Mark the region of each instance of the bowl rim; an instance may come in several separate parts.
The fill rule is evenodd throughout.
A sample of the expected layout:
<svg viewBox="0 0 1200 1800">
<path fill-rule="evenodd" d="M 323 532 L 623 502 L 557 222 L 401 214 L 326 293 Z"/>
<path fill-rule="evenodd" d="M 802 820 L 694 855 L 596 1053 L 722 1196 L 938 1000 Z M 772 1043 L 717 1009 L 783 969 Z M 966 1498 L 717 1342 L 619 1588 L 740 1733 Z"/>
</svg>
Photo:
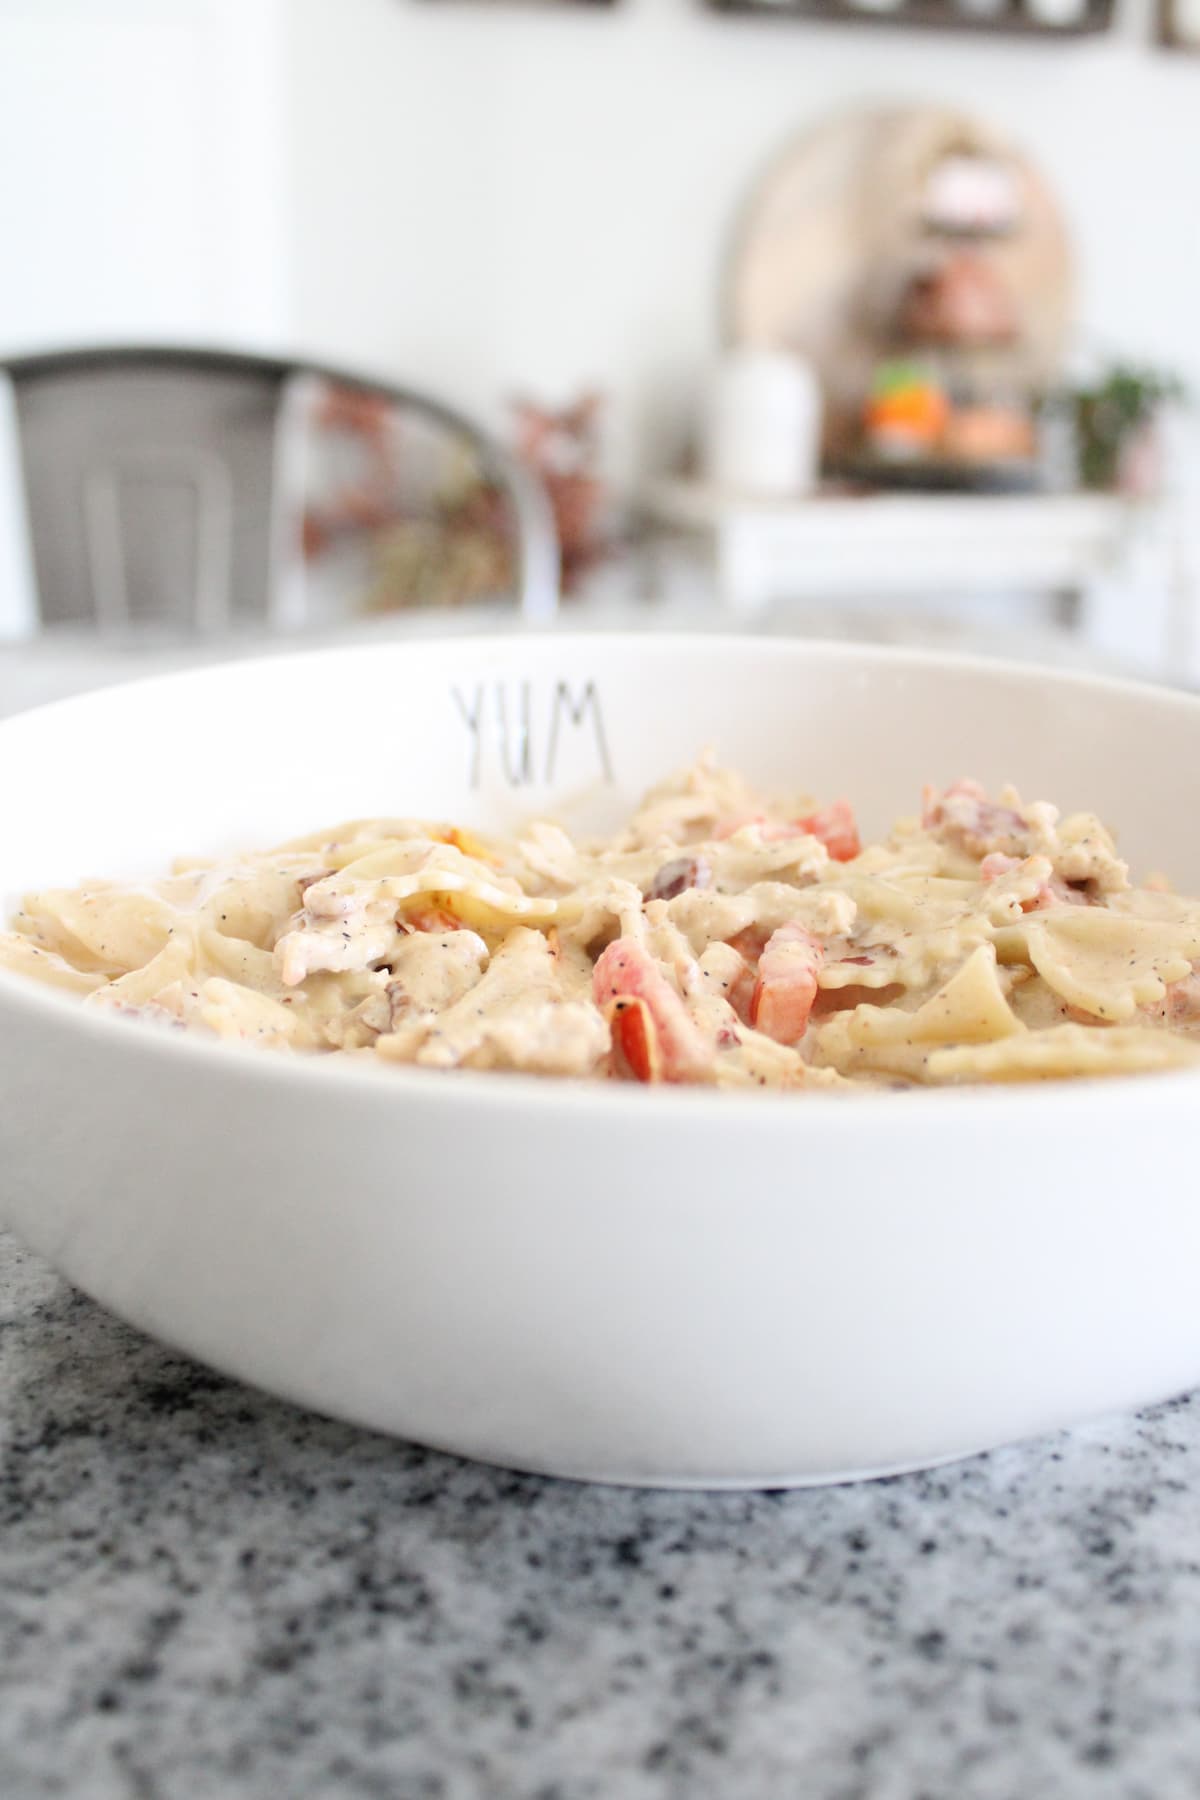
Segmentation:
<svg viewBox="0 0 1200 1800">
<path fill-rule="evenodd" d="M 314 1081 L 323 1091 L 369 1093 L 376 1088 L 397 1100 L 513 1113 L 516 1102 L 604 1121 L 681 1116 L 696 1124 L 753 1117 L 767 1130 L 782 1118 L 835 1118 L 849 1105 L 856 1122 L 886 1121 L 894 1128 L 907 1119 L 925 1131 L 929 1112 L 1018 1108 L 1032 1119 L 1050 1107 L 1061 1116 L 1080 1106 L 1089 1113 L 1099 1101 L 1174 1105 L 1200 1088 L 1200 1067 L 1032 1081 L 863 1090 L 722 1090 L 715 1106 L 709 1086 L 665 1083 L 651 1085 L 505 1071 L 435 1070 L 352 1055 L 341 1057 L 290 1055 L 179 1030 L 159 1029 L 82 1007 L 72 996 L 0 967 L 0 1012 L 19 1035 L 22 1019 L 64 1029 L 99 1047 L 122 1043 L 127 1059 L 172 1057 L 187 1067 L 293 1088 L 299 1099 Z M 120 704 L 130 693 L 274 673 L 297 664 L 371 658 L 390 653 L 423 660 L 449 655 L 514 655 L 524 648 L 614 654 L 624 641 L 637 646 L 639 655 L 792 656 L 799 660 L 904 666 L 997 680 L 1044 681 L 1076 691 L 1137 699 L 1200 715 L 1200 693 L 1130 678 L 938 649 L 721 632 L 717 633 L 517 631 L 512 633 L 289 648 L 136 677 L 47 702 L 0 718 L 0 767 L 9 732 L 90 705 Z"/>
</svg>

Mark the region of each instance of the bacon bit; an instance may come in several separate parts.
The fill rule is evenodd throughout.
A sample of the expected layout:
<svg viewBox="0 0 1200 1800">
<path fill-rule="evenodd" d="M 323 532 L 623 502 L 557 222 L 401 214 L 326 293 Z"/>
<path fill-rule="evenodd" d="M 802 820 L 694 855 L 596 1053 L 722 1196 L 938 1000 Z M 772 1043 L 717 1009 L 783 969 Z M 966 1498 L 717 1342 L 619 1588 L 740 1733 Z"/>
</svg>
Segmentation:
<svg viewBox="0 0 1200 1800">
<path fill-rule="evenodd" d="M 1020 867 L 1021 859 L 999 852 L 992 852 L 983 858 L 979 867 L 979 877 L 982 882 L 987 883 L 997 879 Z"/>
<path fill-rule="evenodd" d="M 1002 849 L 1006 845 L 1014 845 L 1019 849 L 1027 841 L 1028 823 L 1021 813 L 990 800 L 980 782 L 965 778 L 953 783 L 941 795 L 932 786 L 923 789 L 921 823 L 924 829 L 937 831 L 970 854 L 984 856 Z"/>
<path fill-rule="evenodd" d="M 855 966 L 872 966 L 876 959 L 872 956 L 867 954 L 840 957 L 838 961 Z"/>
<path fill-rule="evenodd" d="M 772 842 L 808 835 L 804 828 L 796 822 L 783 820 L 772 820 L 765 813 L 736 815 L 717 824 L 714 828 L 713 837 L 718 841 L 726 839 L 738 831 L 750 826 L 758 826 L 762 842 Z"/>
<path fill-rule="evenodd" d="M 814 837 L 823 844 L 833 859 L 846 862 L 861 853 L 861 843 L 854 812 L 849 802 L 843 799 L 802 818 L 790 821 L 771 819 L 763 813 L 736 816 L 721 822 L 715 827 L 714 836 L 718 840 L 726 838 L 746 826 L 758 826 L 764 843 L 806 836 Z"/>
<path fill-rule="evenodd" d="M 801 831 L 818 839 L 825 846 L 832 859 L 843 862 L 855 859 L 861 852 L 861 840 L 853 808 L 847 800 L 839 799 L 828 806 L 796 821 L 796 825 Z"/>
<path fill-rule="evenodd" d="M 431 908 L 423 910 L 409 911 L 399 916 L 397 920 L 398 929 L 407 934 L 415 932 L 438 934 L 462 929 L 462 921 L 451 912 L 441 908 Z"/>
<path fill-rule="evenodd" d="M 1086 894 L 1055 876 L 1039 888 L 1034 896 L 1021 902 L 1021 911 L 1030 912 L 1049 910 L 1059 905 L 1081 906 L 1093 903 Z"/>
<path fill-rule="evenodd" d="M 652 879 L 645 896 L 647 900 L 670 900 L 691 889 L 705 889 L 712 883 L 712 869 L 704 858 L 679 857 L 663 865 Z"/>
<path fill-rule="evenodd" d="M 1166 992 L 1166 1012 L 1168 1021 L 1175 1025 L 1194 1023 L 1200 1016 L 1200 977 L 1194 969 L 1191 974 L 1174 983 L 1168 984 Z"/>
<path fill-rule="evenodd" d="M 1141 1010 L 1145 1016 L 1172 1027 L 1190 1027 L 1200 1021 L 1200 965 L 1193 965 L 1192 972 L 1178 981 L 1167 984 L 1164 997 Z"/>
<path fill-rule="evenodd" d="M 595 965 L 593 976 L 593 997 L 613 1030 L 613 1034 L 631 1069 L 658 1067 L 660 1073 L 653 1078 L 679 1082 L 700 1075 L 707 1065 L 705 1046 L 699 1032 L 680 998 L 654 959 L 639 945 L 627 938 L 617 938 L 606 948 Z M 643 1015 L 633 1027 L 621 1023 L 631 1000 L 640 1002 Z M 636 1040 L 654 1038 L 658 1055 L 657 1065 Z M 637 1079 L 651 1079 L 650 1075 L 638 1075 Z"/>
<path fill-rule="evenodd" d="M 930 785 L 923 786 L 922 793 L 921 827 L 926 830 L 932 830 L 946 822 L 948 810 L 947 801 L 973 801 L 982 805 L 987 803 L 987 794 L 982 784 L 969 778 L 960 778 L 942 792 Z"/>
<path fill-rule="evenodd" d="M 726 941 L 735 950 L 751 965 L 756 964 L 762 953 L 769 934 L 760 925 L 750 925 Z"/>
<path fill-rule="evenodd" d="M 987 884 L 1002 878 L 1022 868 L 1023 859 L 1000 852 L 991 852 L 983 858 L 979 866 L 979 878 L 982 883 Z M 1045 882 L 1040 885 L 1034 894 L 1019 901 L 1020 910 L 1024 913 L 1049 909 L 1055 901 L 1051 883 Z"/>
<path fill-rule="evenodd" d="M 1020 901 L 1021 911 L 1025 913 L 1048 910 L 1059 904 L 1076 905 L 1092 904 L 1091 896 L 1078 885 L 1065 881 L 1053 874 L 1048 880 L 1040 884 L 1034 894 Z M 993 851 L 983 858 L 979 866 L 980 882 L 989 883 L 1022 868 L 1024 859 Z"/>
<path fill-rule="evenodd" d="M 780 927 L 768 940 L 761 957 L 749 1011 L 751 1026 L 780 1043 L 794 1047 L 804 1035 L 818 991 L 818 975 L 824 959 L 823 945 L 799 922 L 791 922 Z"/>
<path fill-rule="evenodd" d="M 456 826 L 450 826 L 432 834 L 435 841 L 440 842 L 456 847 L 463 855 L 499 868 L 502 859 L 498 857 L 484 841 L 472 832 Z"/>
</svg>

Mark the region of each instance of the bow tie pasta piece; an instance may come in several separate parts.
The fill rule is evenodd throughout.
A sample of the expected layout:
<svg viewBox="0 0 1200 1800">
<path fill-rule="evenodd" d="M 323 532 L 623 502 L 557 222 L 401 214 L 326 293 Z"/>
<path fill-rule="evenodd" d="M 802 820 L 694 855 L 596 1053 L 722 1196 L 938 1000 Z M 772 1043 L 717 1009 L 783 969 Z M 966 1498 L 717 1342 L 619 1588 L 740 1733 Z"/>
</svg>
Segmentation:
<svg viewBox="0 0 1200 1800">
<path fill-rule="evenodd" d="M 199 1023 L 216 1036 L 230 1040 L 309 1050 L 317 1048 L 323 1042 L 315 1021 L 267 994 L 219 977 L 211 977 L 203 983 L 194 1001 L 194 1014 Z"/>
<path fill-rule="evenodd" d="M 976 881 L 901 871 L 870 875 L 861 874 L 856 866 L 840 875 L 837 885 L 854 899 L 861 919 L 908 931 L 923 931 L 954 921 L 978 903 L 978 886 Z"/>
<path fill-rule="evenodd" d="M 891 944 L 868 941 L 841 949 L 821 970 L 820 986 L 827 991 L 850 987 L 883 988 L 897 986 L 911 992 L 925 989 L 974 950 L 989 942 L 987 928 L 981 920 L 967 920 L 925 932 L 899 932 Z"/>
<path fill-rule="evenodd" d="M 324 868 L 335 869 L 380 849 L 415 840 L 427 843 L 439 828 L 417 819 L 357 819 L 339 822 L 336 826 L 286 840 L 266 853 L 273 861 L 305 855 Z"/>
<path fill-rule="evenodd" d="M 466 995 L 441 1013 L 422 1016 L 381 1037 L 376 1047 L 382 1056 L 442 1068 L 500 1068 L 566 1075 L 583 1075 L 593 1072 L 610 1047 L 609 1030 L 596 1007 L 566 995 L 555 952 L 543 934 L 523 927 L 513 930 Z"/>
<path fill-rule="evenodd" d="M 45 949 L 54 951 L 85 972 L 121 973 L 144 966 L 165 946 L 181 918 L 175 908 L 150 889 L 119 887 L 105 882 L 76 890 L 49 890 L 26 897 L 14 928 Z"/>
<path fill-rule="evenodd" d="M 0 967 L 30 978 L 44 986 L 49 986 L 83 997 L 106 986 L 106 976 L 102 971 L 87 972 L 77 966 L 58 951 L 46 948 L 15 931 L 10 933 L 0 933 Z"/>
<path fill-rule="evenodd" d="M 312 876 L 311 864 L 302 867 L 242 868 L 222 878 L 209 874 L 195 891 L 192 908 L 214 931 L 231 940 L 242 940 L 269 953 L 278 937 L 280 917 L 286 918 L 295 908 Z"/>
<path fill-rule="evenodd" d="M 976 882 L 918 875 L 862 876 L 856 871 L 842 883 L 857 905 L 854 941 L 831 948 L 821 975 L 821 987 L 830 990 L 853 986 L 882 988 L 897 985 L 911 991 L 926 988 L 947 970 L 956 967 L 970 951 L 990 940 L 989 922 L 979 909 Z"/>
<path fill-rule="evenodd" d="M 418 873 L 340 886 L 333 895 L 318 896 L 316 907 L 308 903 L 292 929 L 281 936 L 274 951 L 283 984 L 297 987 L 309 973 L 321 970 L 350 971 L 366 968 L 389 958 L 410 919 L 420 924 L 432 914 L 448 924 L 461 924 L 488 937 L 502 935 L 515 925 L 549 926 L 561 916 L 562 907 L 552 900 L 526 897 L 494 883 L 440 866 L 424 867 Z"/>
<path fill-rule="evenodd" d="M 263 991 L 282 991 L 276 975 L 275 961 L 271 952 L 258 947 L 254 942 L 231 937 L 210 928 L 198 926 L 194 933 L 198 962 L 208 974 Z"/>
<path fill-rule="evenodd" d="M 1175 924 L 1190 932 L 1200 931 L 1200 901 L 1166 891 L 1157 891 L 1146 888 L 1136 888 L 1110 896 L 1106 903 L 1109 910 L 1120 915 L 1131 916 Z"/>
<path fill-rule="evenodd" d="M 277 997 L 283 992 L 275 975 L 272 955 L 247 942 L 231 939 L 194 921 L 183 921 L 155 957 L 106 984 L 94 994 L 93 1005 L 110 1005 L 125 1009 L 151 1005 L 181 1016 L 194 1010 L 187 1002 L 196 999 L 205 983 L 215 978 L 245 991 Z"/>
<path fill-rule="evenodd" d="M 381 897 L 395 890 L 397 898 L 411 890 L 397 884 L 414 882 L 425 887 L 436 886 L 435 875 L 443 877 L 441 885 L 460 888 L 476 882 L 481 888 L 500 890 L 520 899 L 523 891 L 518 879 L 498 872 L 495 858 L 483 845 L 461 833 L 448 831 L 437 837 L 426 836 L 371 845 L 365 853 L 334 867 L 305 890 L 305 903 L 309 911 L 321 916 L 337 916 L 354 907 L 368 890 L 376 890 Z M 464 843 L 479 844 L 482 855 L 468 854 L 460 847 Z"/>
<path fill-rule="evenodd" d="M 1096 906 L 1031 916 L 1023 927 L 1029 961 L 1050 988 L 1069 1004 L 1108 1024 L 1126 1023 L 1134 1018 L 1138 1009 L 1162 1000 L 1168 984 L 1190 975 L 1193 958 L 1200 957 L 1200 924 L 1140 918 Z"/>
<path fill-rule="evenodd" d="M 909 1012 L 900 1007 L 861 1004 L 849 1012 L 832 1014 L 816 1028 L 818 1060 L 850 1076 L 864 1071 L 892 1074 L 918 1080 L 927 1078 L 932 1050 L 944 1045 L 988 1043 L 1020 1034 L 1025 1030 L 1011 1009 L 997 969 L 994 949 L 984 943 L 973 950 L 957 972 L 919 1007 Z"/>
<path fill-rule="evenodd" d="M 99 1007 L 115 1007 L 121 1010 L 150 1006 L 161 1007 L 163 994 L 190 980 L 197 986 L 200 978 L 196 968 L 196 947 L 193 932 L 181 931 L 166 943 L 160 951 L 139 967 L 133 968 L 96 991 L 89 999 L 88 1004 Z"/>
<path fill-rule="evenodd" d="M 570 907 L 550 899 L 524 897 L 488 883 L 446 875 L 439 871 L 429 871 L 430 881 L 435 874 L 442 876 L 436 886 L 427 886 L 415 878 L 409 891 L 399 896 L 403 914 L 409 902 L 426 903 L 445 912 L 465 926 L 487 936 L 519 924 L 544 928 L 569 915 Z"/>
<path fill-rule="evenodd" d="M 1200 1065 L 1200 1046 L 1166 1032 L 1135 1026 L 1115 1026 L 1106 1030 L 1074 1023 L 1064 1023 L 984 1044 L 952 1046 L 935 1050 L 929 1057 L 928 1072 L 932 1081 L 999 1082 L 1046 1080 L 1074 1077 L 1143 1073 Z"/>
</svg>

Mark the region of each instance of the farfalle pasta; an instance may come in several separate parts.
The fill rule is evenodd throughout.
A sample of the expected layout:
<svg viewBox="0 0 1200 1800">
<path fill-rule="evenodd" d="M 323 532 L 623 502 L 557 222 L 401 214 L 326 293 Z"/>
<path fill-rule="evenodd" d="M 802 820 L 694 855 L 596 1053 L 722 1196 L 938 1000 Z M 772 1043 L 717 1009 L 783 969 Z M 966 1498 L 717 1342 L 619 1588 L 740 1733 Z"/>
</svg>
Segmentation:
<svg viewBox="0 0 1200 1800">
<path fill-rule="evenodd" d="M 848 802 L 767 801 L 708 757 L 649 793 L 621 832 L 603 842 L 577 841 L 555 823 L 539 820 L 508 841 L 421 819 L 359 820 L 218 866 L 187 861 L 150 888 L 102 881 L 30 895 L 0 940 L 0 965 L 70 992 L 83 1006 L 227 1039 L 446 1070 L 489 1069 L 643 1082 L 821 1090 L 1037 1080 L 1167 1069 L 1200 1062 L 1200 902 L 1172 895 L 1161 881 L 1135 887 L 1107 829 L 1090 813 L 1066 816 L 1007 790 L 994 799 L 969 779 L 924 796 L 920 816 L 900 821 L 885 841 L 864 848 Z"/>
</svg>

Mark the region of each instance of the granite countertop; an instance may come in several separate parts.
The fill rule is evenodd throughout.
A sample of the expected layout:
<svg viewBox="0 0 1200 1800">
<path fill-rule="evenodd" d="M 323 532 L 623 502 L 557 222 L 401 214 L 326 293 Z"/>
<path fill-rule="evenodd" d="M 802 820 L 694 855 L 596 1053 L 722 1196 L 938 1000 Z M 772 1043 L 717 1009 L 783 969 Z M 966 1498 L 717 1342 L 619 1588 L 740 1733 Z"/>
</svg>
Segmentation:
<svg viewBox="0 0 1200 1800">
<path fill-rule="evenodd" d="M 192 1365 L 111 1319 L 7 1237 L 0 1243 L 0 1795 L 174 1800 L 364 1796 L 376 1800 L 1048 1800 L 1071 1795 L 1161 1800 L 1200 1794 L 1200 1409 L 1195 1396 L 930 1473 L 835 1489 L 731 1495 L 652 1493 L 579 1486 L 479 1467 L 307 1415 Z"/>
</svg>

